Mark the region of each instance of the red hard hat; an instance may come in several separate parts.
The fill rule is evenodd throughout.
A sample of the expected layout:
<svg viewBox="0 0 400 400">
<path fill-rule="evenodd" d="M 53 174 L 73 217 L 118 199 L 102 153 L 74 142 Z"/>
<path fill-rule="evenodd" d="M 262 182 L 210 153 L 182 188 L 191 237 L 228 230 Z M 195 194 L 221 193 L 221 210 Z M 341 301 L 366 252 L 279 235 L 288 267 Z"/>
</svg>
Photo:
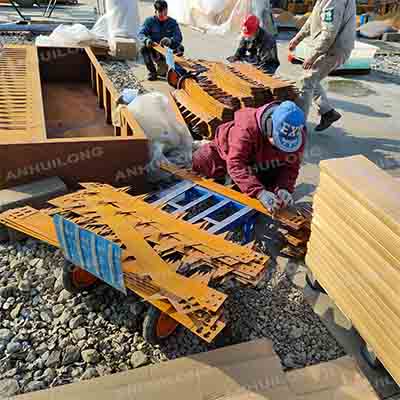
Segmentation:
<svg viewBox="0 0 400 400">
<path fill-rule="evenodd" d="M 248 15 L 244 20 L 242 24 L 242 32 L 243 36 L 248 37 L 253 36 L 258 30 L 260 26 L 260 22 L 258 17 L 254 15 Z"/>
</svg>

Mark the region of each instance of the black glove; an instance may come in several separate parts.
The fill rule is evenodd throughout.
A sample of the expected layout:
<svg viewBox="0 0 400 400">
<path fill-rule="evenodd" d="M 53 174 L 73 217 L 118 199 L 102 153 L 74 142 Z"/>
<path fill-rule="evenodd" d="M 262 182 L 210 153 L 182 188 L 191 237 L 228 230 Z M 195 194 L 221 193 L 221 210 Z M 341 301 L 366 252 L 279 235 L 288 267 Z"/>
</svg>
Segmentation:
<svg viewBox="0 0 400 400">
<path fill-rule="evenodd" d="M 165 37 L 161 39 L 160 44 L 163 47 L 171 47 L 172 43 L 172 40 L 170 38 L 166 37 Z"/>
<path fill-rule="evenodd" d="M 231 63 L 235 62 L 239 60 L 239 58 L 235 56 L 231 56 L 227 58 L 227 61 Z"/>
<path fill-rule="evenodd" d="M 153 41 L 149 38 L 148 37 L 145 41 L 145 43 L 144 43 L 147 48 L 152 48 L 153 46 Z"/>
</svg>

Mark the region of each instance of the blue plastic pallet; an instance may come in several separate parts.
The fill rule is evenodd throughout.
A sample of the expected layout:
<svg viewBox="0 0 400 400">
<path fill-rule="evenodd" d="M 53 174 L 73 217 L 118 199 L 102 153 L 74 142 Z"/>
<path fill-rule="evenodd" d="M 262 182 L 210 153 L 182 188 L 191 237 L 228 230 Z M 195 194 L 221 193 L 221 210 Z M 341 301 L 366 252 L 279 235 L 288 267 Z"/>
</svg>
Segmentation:
<svg viewBox="0 0 400 400">
<path fill-rule="evenodd" d="M 81 228 L 76 224 L 67 220 L 59 215 L 54 215 L 53 220 L 56 228 L 57 236 L 59 242 L 65 258 L 73 264 L 80 267 L 116 289 L 126 294 L 126 290 L 124 282 L 121 261 L 121 248 L 116 244 L 94 233 Z"/>
<path fill-rule="evenodd" d="M 258 212 L 251 208 L 222 195 L 216 193 L 187 180 L 183 180 L 166 189 L 152 194 L 145 199 L 146 202 L 167 212 L 173 215 L 179 214 L 188 213 L 195 207 L 201 206 L 203 202 L 208 202 L 209 206 L 204 210 L 188 218 L 182 218 L 187 222 L 192 224 L 204 222 L 208 222 L 207 232 L 214 234 L 221 234 L 228 231 L 231 231 L 242 225 L 243 233 L 243 244 L 250 242 L 252 233 L 254 229 L 256 217 Z"/>
</svg>

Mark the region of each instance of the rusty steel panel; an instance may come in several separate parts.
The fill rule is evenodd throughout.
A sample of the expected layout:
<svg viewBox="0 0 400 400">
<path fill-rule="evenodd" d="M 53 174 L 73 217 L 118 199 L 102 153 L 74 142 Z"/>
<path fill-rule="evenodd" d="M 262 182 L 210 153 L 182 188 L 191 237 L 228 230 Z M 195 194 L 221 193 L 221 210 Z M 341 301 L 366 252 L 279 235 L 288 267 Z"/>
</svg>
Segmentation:
<svg viewBox="0 0 400 400">
<path fill-rule="evenodd" d="M 176 113 L 183 118 L 192 134 L 200 137 L 209 138 L 213 137 L 218 126 L 224 122 L 212 114 L 209 114 L 196 100 L 188 95 L 185 91 L 177 90 L 172 95 L 177 108 Z"/>
<path fill-rule="evenodd" d="M 174 56 L 175 64 L 189 72 L 189 75 L 176 71 L 170 72 L 168 81 L 176 90 L 173 95 L 177 107 L 176 111 L 177 115 L 183 118 L 194 137 L 203 137 L 209 139 L 213 138 L 217 128 L 220 124 L 233 120 L 235 112 L 243 107 L 258 107 L 272 101 L 295 100 L 298 96 L 297 91 L 293 83 L 264 73 L 252 65 L 241 63 L 235 63 L 228 65 L 222 63 L 198 60 L 194 61 L 181 57 Z M 165 56 L 166 50 L 159 46 L 155 46 L 156 50 Z"/>
<path fill-rule="evenodd" d="M 232 63 L 229 67 L 232 73 L 252 84 L 258 84 L 268 88 L 275 100 L 295 100 L 298 96 L 298 91 L 293 82 L 285 80 L 281 78 L 271 76 L 251 65 L 246 63 Z"/>
<path fill-rule="evenodd" d="M 145 190 L 146 186 L 145 168 L 150 159 L 148 140 L 141 127 L 124 106 L 120 108 L 121 126 L 112 128 L 111 116 L 119 95 L 90 48 L 74 48 L 72 52 L 68 49 L 38 48 L 31 46 L 5 46 L 0 59 L 0 71 L 3 78 L 0 82 L 0 159 L 0 188 L 7 188 L 52 176 L 58 176 L 69 186 L 73 187 L 83 180 L 103 182 L 118 186 L 134 183 L 138 192 Z M 61 84 L 64 74 L 66 78 L 66 85 L 76 83 L 67 80 L 75 77 L 80 81 L 87 79 L 88 87 L 92 87 L 98 97 L 99 104 L 104 111 L 105 124 L 107 128 L 98 133 L 96 129 L 101 128 L 101 121 L 93 120 L 88 128 L 82 127 L 82 136 L 78 137 L 81 128 L 68 128 L 63 135 L 56 133 L 54 138 L 46 124 L 51 124 L 56 129 L 58 115 L 56 106 L 55 121 L 46 121 L 45 110 L 42 98 L 40 75 L 52 84 Z M 55 62 L 58 68 L 56 73 L 48 66 Z M 38 61 L 39 52 L 44 70 L 40 71 Z M 79 125 L 79 121 L 66 121 L 75 123 Z M 83 68 L 81 76 L 78 68 Z"/>
<path fill-rule="evenodd" d="M 268 88 L 256 82 L 253 83 L 243 79 L 232 71 L 228 66 L 222 63 L 214 62 L 216 63 L 210 63 L 208 72 L 203 75 L 206 75 L 200 79 L 204 82 L 207 82 L 208 84 L 213 83 L 234 97 L 239 99 L 242 107 L 259 107 L 273 100 L 272 94 Z"/>
<path fill-rule="evenodd" d="M 11 143 L 18 140 L 31 141 L 35 141 L 44 140 L 46 132 L 42 96 L 39 73 L 38 60 L 36 49 L 34 46 L 26 46 L 10 45 L 2 49 L 0 59 L 0 144 Z"/>
</svg>

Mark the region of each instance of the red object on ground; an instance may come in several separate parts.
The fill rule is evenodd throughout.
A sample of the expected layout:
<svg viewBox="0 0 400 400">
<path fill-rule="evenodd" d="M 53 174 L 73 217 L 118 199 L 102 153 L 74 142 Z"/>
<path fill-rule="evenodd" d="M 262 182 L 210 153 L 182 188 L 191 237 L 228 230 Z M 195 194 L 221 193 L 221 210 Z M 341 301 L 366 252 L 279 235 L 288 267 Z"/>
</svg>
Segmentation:
<svg viewBox="0 0 400 400">
<path fill-rule="evenodd" d="M 250 37 L 254 35 L 258 30 L 260 26 L 260 22 L 257 16 L 253 15 L 248 15 L 244 20 L 242 26 L 242 32 L 243 36 L 248 37 Z"/>
</svg>

